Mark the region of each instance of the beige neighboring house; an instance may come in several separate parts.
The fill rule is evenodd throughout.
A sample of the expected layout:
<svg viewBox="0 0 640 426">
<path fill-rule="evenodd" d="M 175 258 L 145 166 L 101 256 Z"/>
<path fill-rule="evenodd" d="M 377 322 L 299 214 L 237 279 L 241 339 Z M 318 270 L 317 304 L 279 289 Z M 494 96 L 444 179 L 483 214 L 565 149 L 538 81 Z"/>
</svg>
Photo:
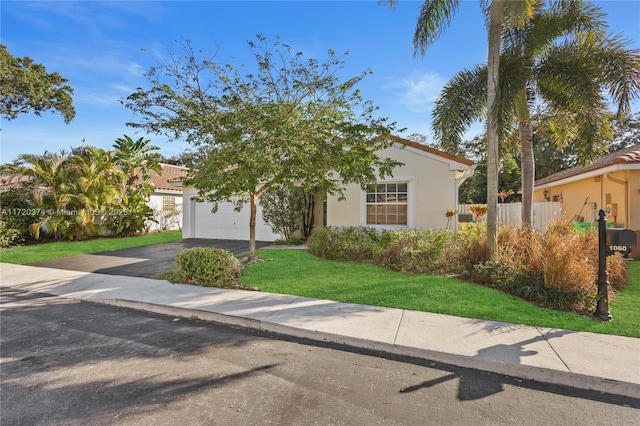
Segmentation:
<svg viewBox="0 0 640 426">
<path fill-rule="evenodd" d="M 534 201 L 561 201 L 563 205 L 563 220 L 572 221 L 592 222 L 598 219 L 598 210 L 603 209 L 607 212 L 606 220 L 614 223 L 614 227 L 631 229 L 637 231 L 640 241 L 640 143 L 604 156 L 587 166 L 576 166 L 535 181 Z M 631 256 L 640 256 L 640 247 L 636 247 Z"/>
<path fill-rule="evenodd" d="M 455 209 L 458 204 L 458 189 L 462 182 L 473 174 L 474 166 L 471 160 L 451 155 L 428 146 L 395 136 L 389 136 L 395 144 L 379 153 L 380 157 L 394 159 L 405 164 L 394 169 L 393 176 L 370 186 L 366 192 L 357 185 L 348 185 L 345 190 L 346 200 L 339 201 L 337 196 L 328 196 L 326 203 L 316 202 L 314 222 L 316 226 L 367 226 L 382 229 L 443 229 L 447 227 L 446 209 Z M 245 240 L 249 239 L 249 208 L 245 207 L 237 213 L 232 202 L 219 202 L 217 213 L 212 213 L 212 203 L 203 202 L 194 187 L 184 187 L 184 215 L 183 238 L 203 238 Z M 256 240 L 273 241 L 280 238 L 262 218 L 261 208 L 258 204 L 256 223 Z"/>
</svg>

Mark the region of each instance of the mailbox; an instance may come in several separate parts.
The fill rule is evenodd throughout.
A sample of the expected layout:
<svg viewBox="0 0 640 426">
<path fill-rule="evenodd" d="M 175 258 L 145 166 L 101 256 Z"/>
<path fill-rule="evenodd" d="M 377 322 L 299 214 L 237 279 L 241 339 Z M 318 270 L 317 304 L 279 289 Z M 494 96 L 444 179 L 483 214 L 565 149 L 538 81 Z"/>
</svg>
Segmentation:
<svg viewBox="0 0 640 426">
<path fill-rule="evenodd" d="M 617 228 L 606 229 L 606 243 L 609 253 L 612 254 L 617 252 L 622 254 L 627 258 L 633 249 L 637 244 L 637 236 L 635 231 L 629 229 Z"/>
</svg>

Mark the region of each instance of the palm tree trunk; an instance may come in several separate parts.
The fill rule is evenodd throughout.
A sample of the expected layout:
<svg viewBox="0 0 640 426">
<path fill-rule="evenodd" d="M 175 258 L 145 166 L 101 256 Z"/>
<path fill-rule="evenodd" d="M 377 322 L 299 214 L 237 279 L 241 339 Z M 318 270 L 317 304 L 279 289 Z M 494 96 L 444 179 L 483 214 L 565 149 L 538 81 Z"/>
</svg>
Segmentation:
<svg viewBox="0 0 640 426">
<path fill-rule="evenodd" d="M 498 228 L 497 224 L 498 178 L 498 126 L 496 102 L 497 98 L 497 90 L 499 79 L 499 69 L 501 45 L 501 34 L 504 18 L 505 0 L 492 0 L 490 14 L 487 70 L 488 68 L 487 95 L 488 107 L 487 118 L 487 200 L 487 258 L 492 260 L 497 248 L 497 240 Z"/>
<path fill-rule="evenodd" d="M 535 175 L 535 163 L 533 149 L 533 136 L 529 110 L 527 102 L 526 88 L 522 88 L 517 96 L 516 105 L 516 109 L 518 120 L 518 129 L 521 148 L 521 168 L 522 190 L 522 227 L 530 227 L 533 225 L 533 191 Z"/>
</svg>

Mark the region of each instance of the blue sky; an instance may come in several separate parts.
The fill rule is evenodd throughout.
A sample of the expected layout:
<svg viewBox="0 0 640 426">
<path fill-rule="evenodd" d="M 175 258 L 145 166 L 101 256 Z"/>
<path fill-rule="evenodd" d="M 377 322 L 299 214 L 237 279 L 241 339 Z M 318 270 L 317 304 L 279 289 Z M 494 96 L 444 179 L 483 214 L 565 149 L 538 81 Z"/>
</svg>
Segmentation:
<svg viewBox="0 0 640 426">
<path fill-rule="evenodd" d="M 324 59 L 327 49 L 348 53 L 345 76 L 354 76 L 367 69 L 374 71 L 359 84 L 363 96 L 380 107 L 379 114 L 397 122 L 399 127 L 408 129 L 402 135 L 421 133 L 430 137 L 430 116 L 433 103 L 446 81 L 459 70 L 486 61 L 486 37 L 478 0 L 464 1 L 451 26 L 429 50 L 424 58 L 414 56 L 412 40 L 420 2 L 401 0 L 394 11 L 376 1 L 232 1 L 109 1 L 40 1 L 36 2 L 3 0 L 0 4 L 1 41 L 14 56 L 28 56 L 47 67 L 48 72 L 58 71 L 74 89 L 74 104 L 77 115 L 69 125 L 64 124 L 61 114 L 23 115 L 12 121 L 2 120 L 0 163 L 12 162 L 20 153 L 40 153 L 80 146 L 84 143 L 108 149 L 116 139 L 124 135 L 149 137 L 167 158 L 190 148 L 183 142 L 169 142 L 152 135 L 144 135 L 124 125 L 135 117 L 118 102 L 139 87 L 148 87 L 144 73 L 166 55 L 168 45 L 175 47 L 175 40 L 191 39 L 195 47 L 211 53 L 217 51 L 216 60 L 237 65 L 250 62 L 246 41 L 255 39 L 257 32 L 269 37 L 280 36 L 281 40 L 307 56 Z M 596 1 L 608 15 L 610 30 L 632 40 L 631 48 L 640 48 L 640 0 Z M 468 134 L 470 138 L 482 130 L 478 124 Z M 633 105 L 634 112 L 640 110 L 640 102 Z"/>
</svg>

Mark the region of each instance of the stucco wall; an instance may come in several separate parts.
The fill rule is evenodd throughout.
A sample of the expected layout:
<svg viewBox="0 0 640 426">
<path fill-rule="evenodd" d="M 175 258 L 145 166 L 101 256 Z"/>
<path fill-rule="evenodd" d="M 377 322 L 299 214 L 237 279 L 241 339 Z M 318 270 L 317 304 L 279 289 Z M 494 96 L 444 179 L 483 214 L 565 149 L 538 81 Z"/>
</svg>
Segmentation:
<svg viewBox="0 0 640 426">
<path fill-rule="evenodd" d="M 405 164 L 394 170 L 393 177 L 387 178 L 382 182 L 408 182 L 408 224 L 405 228 L 426 229 L 446 228 L 447 224 L 445 211 L 450 208 L 457 208 L 457 190 L 455 178 L 456 170 L 450 170 L 451 164 L 447 159 L 436 156 L 411 147 L 400 148 L 394 146 L 381 152 L 379 156 L 395 159 Z M 346 200 L 338 201 L 338 197 L 329 195 L 327 199 L 327 226 L 366 226 L 366 202 L 365 195 L 359 186 L 351 184 L 347 187 L 345 194 Z M 401 228 L 397 225 L 380 226 L 376 227 Z"/>
<path fill-rule="evenodd" d="M 616 204 L 617 208 L 616 214 L 607 213 L 607 221 L 613 221 L 617 227 L 624 227 L 634 229 L 640 229 L 640 170 L 624 170 L 592 177 L 561 185 L 556 185 L 547 189 L 549 197 L 553 202 L 554 197 L 562 195 L 563 205 L 563 220 L 574 221 L 578 215 L 583 217 L 583 221 L 591 222 L 597 219 L 597 212 L 602 208 L 606 209 L 608 205 Z M 544 201 L 543 190 L 535 190 L 534 201 Z"/>
<path fill-rule="evenodd" d="M 154 217 L 158 222 L 149 222 L 149 226 L 151 230 L 160 230 L 167 229 L 176 230 L 182 228 L 182 210 L 183 198 L 182 193 L 172 193 L 154 192 L 150 198 L 148 204 L 155 212 Z M 177 215 L 163 214 L 163 203 L 164 197 L 173 197 L 177 211 Z"/>
<path fill-rule="evenodd" d="M 608 204 L 615 204 L 617 208 L 616 214 L 607 213 L 606 220 L 613 221 L 615 227 L 626 228 L 636 231 L 640 239 L 640 169 L 627 169 L 602 174 L 565 184 L 552 186 L 547 189 L 551 201 L 556 196 L 562 194 L 564 204 L 563 209 L 563 220 L 574 221 L 576 216 L 581 215 L 587 223 L 596 220 L 598 211 L 602 208 L 606 209 Z M 537 189 L 534 195 L 534 201 L 544 201 L 543 189 Z M 640 258 L 640 244 L 631 252 L 631 257 Z"/>
</svg>

